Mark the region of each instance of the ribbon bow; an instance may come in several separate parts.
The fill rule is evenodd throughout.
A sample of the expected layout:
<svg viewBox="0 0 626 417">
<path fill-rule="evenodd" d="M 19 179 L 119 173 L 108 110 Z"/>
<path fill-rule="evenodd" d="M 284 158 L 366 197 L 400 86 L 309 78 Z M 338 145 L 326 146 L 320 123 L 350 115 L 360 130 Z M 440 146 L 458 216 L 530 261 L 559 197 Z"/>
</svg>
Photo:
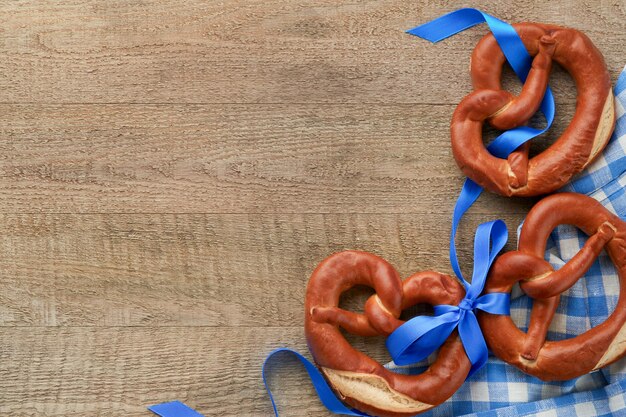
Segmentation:
<svg viewBox="0 0 626 417">
<path fill-rule="evenodd" d="M 480 296 L 490 267 L 495 258 L 506 243 L 508 236 L 506 225 L 500 219 L 481 224 L 476 231 L 474 246 L 474 265 L 471 283 L 467 282 L 461 274 L 460 278 L 466 290 L 466 295 L 457 306 L 449 305 L 438 305 L 434 307 L 434 316 L 421 316 L 415 317 L 396 329 L 386 340 L 386 345 L 396 365 L 408 365 L 423 360 L 436 350 L 457 327 L 463 346 L 472 365 L 468 377 L 485 364 L 488 356 L 488 349 L 475 315 L 476 308 L 494 314 L 509 314 L 510 293 L 491 293 Z"/>
</svg>

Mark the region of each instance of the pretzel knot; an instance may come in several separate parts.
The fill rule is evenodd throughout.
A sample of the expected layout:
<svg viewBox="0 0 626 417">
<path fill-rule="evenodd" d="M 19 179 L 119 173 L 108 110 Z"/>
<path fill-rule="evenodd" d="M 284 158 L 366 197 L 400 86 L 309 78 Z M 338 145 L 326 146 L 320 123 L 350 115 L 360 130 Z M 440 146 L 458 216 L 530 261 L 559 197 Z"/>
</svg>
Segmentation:
<svg viewBox="0 0 626 417">
<path fill-rule="evenodd" d="M 492 34 L 486 35 L 477 45 L 471 57 L 471 75 L 475 91 L 464 98 L 456 108 L 451 123 L 452 148 L 455 159 L 465 175 L 486 189 L 505 196 L 533 196 L 549 193 L 561 187 L 574 175 L 579 172 L 601 152 L 610 138 L 615 122 L 614 100 L 610 78 L 603 57 L 587 36 L 577 30 L 551 25 L 523 23 L 513 25 L 533 59 L 532 66 L 520 95 L 516 97 L 501 89 L 501 75 L 505 57 Z M 485 119 L 496 129 L 510 129 L 524 125 L 539 108 L 547 87 L 553 60 L 564 67 L 574 79 L 578 93 L 575 115 L 567 129 L 548 149 L 529 159 L 529 142 L 521 146 L 505 159 L 492 156 L 483 144 L 482 129 Z"/>
<path fill-rule="evenodd" d="M 371 415 L 388 417 L 411 416 L 429 409 L 445 401 L 462 385 L 472 367 L 456 331 L 443 344 L 436 359 L 427 372 L 420 375 L 402 375 L 388 370 L 379 363 L 365 354 L 353 348 L 340 331 L 340 327 L 349 333 L 362 336 L 387 336 L 405 322 L 399 319 L 401 311 L 418 303 L 458 305 L 466 292 L 458 281 L 447 275 L 432 271 L 416 273 L 403 282 L 394 268 L 386 261 L 372 254 L 356 251 L 344 251 L 333 255 L 321 262 L 311 276 L 305 296 L 305 333 L 310 350 L 316 363 L 337 395 L 349 405 Z M 363 285 L 373 288 L 377 292 L 366 301 L 363 314 L 343 310 L 338 306 L 341 293 L 357 285 Z"/>
<path fill-rule="evenodd" d="M 613 362 L 626 354 L 626 238 L 626 224 L 595 200 L 581 194 L 563 193 L 550 196 L 540 201 L 529 213 L 523 225 L 519 240 L 518 250 L 509 252 L 499 257 L 492 266 L 484 292 L 510 292 L 513 285 L 518 282 L 527 295 L 534 299 L 527 334 L 520 331 L 509 316 L 496 315 L 480 312 L 478 318 L 488 345 L 496 356 L 530 374 L 545 380 L 565 380 L 583 375 Z M 560 294 L 576 283 L 590 267 L 604 248 L 617 269 L 621 292 L 616 308 L 605 322 L 575 337 L 560 341 L 546 341 L 547 332 L 559 302 Z M 543 258 L 549 233 L 560 224 L 574 225 L 590 236 L 582 248 L 572 259 L 556 271 Z"/>
</svg>

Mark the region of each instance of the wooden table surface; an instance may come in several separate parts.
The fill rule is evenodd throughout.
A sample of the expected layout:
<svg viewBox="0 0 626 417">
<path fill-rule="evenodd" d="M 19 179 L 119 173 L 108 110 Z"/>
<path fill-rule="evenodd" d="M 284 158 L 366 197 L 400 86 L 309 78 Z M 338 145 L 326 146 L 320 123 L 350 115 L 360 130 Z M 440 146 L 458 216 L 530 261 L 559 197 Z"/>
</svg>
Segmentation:
<svg viewBox="0 0 626 417">
<path fill-rule="evenodd" d="M 317 1 L 95 0 L 0 1 L 0 415 L 62 417 L 89 416 L 148 417 L 147 405 L 173 399 L 183 400 L 207 416 L 269 416 L 272 410 L 261 381 L 261 363 L 270 350 L 284 345 L 306 352 L 303 330 L 303 296 L 310 272 L 326 255 L 347 248 L 367 250 L 385 257 L 405 276 L 422 268 L 451 272 L 446 252 L 452 207 L 463 178 L 452 157 L 449 142 L 449 120 L 458 101 L 472 89 L 467 71 L 471 50 L 487 29 L 479 26 L 436 45 L 405 34 L 404 30 L 461 6 L 438 1 Z M 503 2 L 498 5 L 486 1 L 466 2 L 509 21 L 541 21 L 575 27 L 587 33 L 604 54 L 613 81 L 626 62 L 626 5 L 623 0 L 572 0 Z M 326 416 L 301 368 L 290 359 L 273 364 L 271 381 L 283 416 Z M 472 228 L 482 221 L 501 216 L 513 230 L 534 201 L 485 195 L 470 213 L 459 237 L 463 267 L 469 269 Z M 559 112 L 556 127 L 539 142 L 544 145 L 559 136 L 572 116 L 577 95 L 571 78 L 557 67 L 551 78 Z M 381 339 L 354 342 L 380 360 L 387 360 Z M 357 309 L 368 292 L 355 290 L 345 303 Z M 507 88 L 520 90 L 509 73 Z"/>
</svg>

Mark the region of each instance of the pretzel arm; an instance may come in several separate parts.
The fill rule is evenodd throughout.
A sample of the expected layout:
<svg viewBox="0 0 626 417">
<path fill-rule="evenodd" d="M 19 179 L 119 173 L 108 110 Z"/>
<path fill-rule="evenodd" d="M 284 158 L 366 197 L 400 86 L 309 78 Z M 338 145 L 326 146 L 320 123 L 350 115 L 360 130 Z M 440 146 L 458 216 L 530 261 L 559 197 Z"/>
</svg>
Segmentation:
<svg viewBox="0 0 626 417">
<path fill-rule="evenodd" d="M 587 272 L 602 250 L 607 242 L 611 240 L 615 234 L 615 228 L 607 222 L 602 224 L 598 229 L 598 231 L 586 241 L 582 249 L 568 262 L 558 270 L 543 276 L 536 277 L 519 283 L 521 287 L 527 295 L 537 299 L 543 299 L 550 298 L 567 290 L 579 279 Z"/>
<path fill-rule="evenodd" d="M 311 310 L 311 315 L 314 322 L 321 323 L 325 323 L 341 327 L 349 333 L 361 336 L 375 336 L 380 335 L 378 331 L 372 327 L 365 315 L 349 311 L 336 307 L 313 307 Z"/>
<path fill-rule="evenodd" d="M 523 125 L 536 113 L 539 108 L 548 85 L 548 81 L 552 65 L 552 56 L 554 52 L 555 42 L 552 38 L 546 35 L 540 39 L 539 52 L 533 60 L 532 66 L 527 78 L 522 88 L 520 95 L 516 97 L 507 105 L 490 117 L 489 122 L 494 128 L 502 130 L 508 130 Z"/>
<path fill-rule="evenodd" d="M 520 356 L 528 360 L 532 361 L 536 360 L 541 349 L 545 342 L 548 330 L 559 302 L 560 296 L 550 298 L 533 300 L 533 307 L 531 314 L 527 335 L 524 341 L 523 347 Z"/>
</svg>

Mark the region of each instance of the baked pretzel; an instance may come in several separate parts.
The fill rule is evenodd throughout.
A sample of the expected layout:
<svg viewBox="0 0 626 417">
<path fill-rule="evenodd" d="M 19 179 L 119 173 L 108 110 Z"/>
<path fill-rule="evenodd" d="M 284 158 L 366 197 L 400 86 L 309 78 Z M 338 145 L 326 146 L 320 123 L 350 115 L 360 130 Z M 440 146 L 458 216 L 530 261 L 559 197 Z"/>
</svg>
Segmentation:
<svg viewBox="0 0 626 417">
<path fill-rule="evenodd" d="M 457 163 L 466 176 L 488 190 L 506 196 L 533 196 L 549 193 L 559 188 L 591 162 L 604 148 L 612 133 L 615 122 L 614 100 L 610 78 L 602 55 L 587 36 L 577 30 L 551 25 L 527 23 L 513 25 L 533 59 L 531 70 L 519 96 L 515 96 L 501 89 L 501 75 L 505 57 L 492 34 L 486 35 L 477 45 L 471 57 L 471 75 L 475 91 L 464 98 L 454 112 L 451 124 L 452 150 Z M 485 119 L 496 129 L 505 130 L 524 125 L 539 108 L 548 84 L 552 61 L 556 61 L 568 71 L 575 81 L 578 93 L 575 115 L 565 132 L 547 149 L 529 160 L 529 141 L 504 159 L 491 155 L 483 145 L 482 129 Z"/>
<path fill-rule="evenodd" d="M 479 312 L 478 319 L 489 347 L 497 357 L 543 380 L 565 380 L 583 375 L 613 362 L 626 354 L 626 224 L 595 200 L 582 194 L 564 193 L 550 196 L 542 200 L 531 209 L 522 227 L 517 251 L 511 251 L 497 258 L 489 274 L 484 292 L 509 292 L 516 282 L 520 282 L 521 288 L 534 300 L 527 334 L 520 331 L 509 316 L 495 315 Z M 575 337 L 560 341 L 546 341 L 546 334 L 559 302 L 559 294 L 571 287 L 591 266 L 604 247 L 617 270 L 621 292 L 615 309 L 605 322 Z M 553 229 L 560 224 L 572 224 L 590 236 L 580 251 L 568 262 L 556 272 L 544 258 L 547 238 Z"/>
<path fill-rule="evenodd" d="M 447 275 L 432 271 L 416 273 L 403 282 L 394 268 L 386 261 L 372 254 L 356 251 L 344 251 L 333 255 L 322 261 L 312 274 L 307 288 L 305 302 L 305 330 L 308 346 L 317 365 L 333 389 L 346 404 L 371 415 L 386 417 L 411 416 L 429 409 L 445 401 L 461 386 L 470 371 L 471 365 L 456 330 L 452 334 L 441 347 L 436 360 L 424 374 L 411 376 L 395 373 L 386 369 L 379 363 L 351 346 L 341 333 L 339 327 L 350 333 L 363 336 L 387 336 L 405 322 L 398 319 L 402 310 L 418 303 L 459 305 L 466 292 L 458 281 Z M 363 315 L 338 308 L 341 293 L 356 285 L 369 286 L 377 292 L 366 301 Z"/>
</svg>

